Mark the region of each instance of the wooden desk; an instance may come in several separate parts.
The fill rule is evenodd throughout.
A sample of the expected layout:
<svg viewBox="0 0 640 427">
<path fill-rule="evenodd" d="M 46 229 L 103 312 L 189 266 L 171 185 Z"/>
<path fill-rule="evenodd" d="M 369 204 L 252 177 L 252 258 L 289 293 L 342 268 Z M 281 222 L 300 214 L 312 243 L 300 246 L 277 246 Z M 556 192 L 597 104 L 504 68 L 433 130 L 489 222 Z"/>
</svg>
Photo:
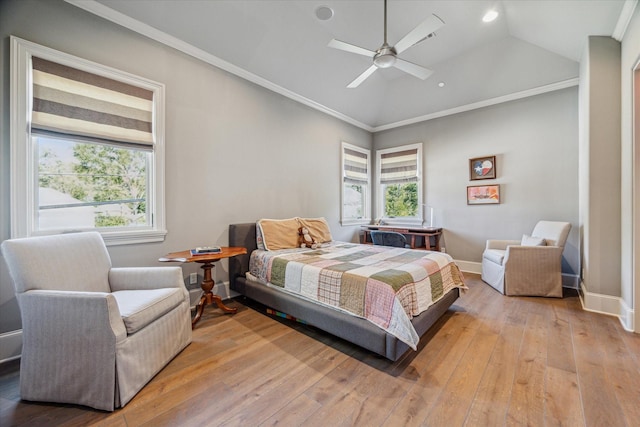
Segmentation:
<svg viewBox="0 0 640 427">
<path fill-rule="evenodd" d="M 237 308 L 231 308 L 224 305 L 220 296 L 211 293 L 215 283 L 212 277 L 212 271 L 215 262 L 221 259 L 227 258 L 248 253 L 245 247 L 222 247 L 220 252 L 192 256 L 189 250 L 171 253 L 159 259 L 159 261 L 166 262 L 194 262 L 204 264 L 200 267 L 204 270 L 204 278 L 200 286 L 204 292 L 196 308 L 196 315 L 192 322 L 192 330 L 201 318 L 205 305 L 216 303 L 217 307 L 225 312 L 233 314 L 237 312 Z"/>
<path fill-rule="evenodd" d="M 440 251 L 440 241 L 442 234 L 442 228 L 428 227 L 413 227 L 391 226 L 362 226 L 364 233 L 361 240 L 361 243 L 372 243 L 370 235 L 370 231 L 374 231 L 378 230 L 383 231 L 393 231 L 405 235 L 412 249 L 423 249 L 435 251 Z M 424 240 L 424 245 L 416 245 L 416 237 L 422 237 Z"/>
</svg>

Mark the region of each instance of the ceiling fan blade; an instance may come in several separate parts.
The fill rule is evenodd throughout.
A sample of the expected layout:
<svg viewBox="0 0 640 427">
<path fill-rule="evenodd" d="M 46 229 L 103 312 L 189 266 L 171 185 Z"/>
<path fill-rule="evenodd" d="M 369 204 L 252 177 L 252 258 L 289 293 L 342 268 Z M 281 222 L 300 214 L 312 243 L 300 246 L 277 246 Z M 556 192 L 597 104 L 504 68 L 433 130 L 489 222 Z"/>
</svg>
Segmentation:
<svg viewBox="0 0 640 427">
<path fill-rule="evenodd" d="M 343 42 L 336 39 L 332 39 L 327 46 L 333 48 L 345 51 L 352 53 L 363 55 L 372 58 L 377 53 L 358 46 Z"/>
<path fill-rule="evenodd" d="M 397 58 L 393 66 L 405 72 L 423 80 L 429 77 L 433 72 L 432 70 L 428 69 L 416 64 Z"/>
<path fill-rule="evenodd" d="M 372 65 L 348 85 L 347 88 L 355 88 L 357 87 L 372 74 L 377 70 L 377 66 L 376 65 Z"/>
<path fill-rule="evenodd" d="M 437 16 L 433 14 L 406 35 L 398 42 L 394 46 L 397 54 L 399 54 L 423 39 L 432 33 L 443 27 L 446 24 Z"/>
</svg>

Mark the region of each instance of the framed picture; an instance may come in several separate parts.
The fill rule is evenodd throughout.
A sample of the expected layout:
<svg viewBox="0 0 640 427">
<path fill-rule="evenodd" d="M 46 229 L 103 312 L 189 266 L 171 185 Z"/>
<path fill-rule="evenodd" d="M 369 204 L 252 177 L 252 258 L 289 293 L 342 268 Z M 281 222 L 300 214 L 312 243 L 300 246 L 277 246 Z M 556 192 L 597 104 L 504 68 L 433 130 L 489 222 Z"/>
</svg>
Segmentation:
<svg viewBox="0 0 640 427">
<path fill-rule="evenodd" d="M 470 180 L 495 179 L 496 177 L 496 161 L 495 156 L 489 156 L 487 157 L 483 157 L 471 159 L 469 160 Z"/>
<path fill-rule="evenodd" d="M 493 185 L 467 186 L 467 204 L 470 205 L 493 204 L 500 204 L 500 185 L 497 184 Z"/>
</svg>

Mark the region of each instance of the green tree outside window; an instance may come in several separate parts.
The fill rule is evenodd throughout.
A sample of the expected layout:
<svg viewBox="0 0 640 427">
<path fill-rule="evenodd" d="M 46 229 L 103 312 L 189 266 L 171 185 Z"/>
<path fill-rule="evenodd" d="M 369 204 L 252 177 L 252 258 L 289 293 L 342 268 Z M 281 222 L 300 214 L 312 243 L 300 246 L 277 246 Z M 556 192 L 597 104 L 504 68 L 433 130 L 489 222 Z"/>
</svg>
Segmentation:
<svg viewBox="0 0 640 427">
<path fill-rule="evenodd" d="M 390 218 L 395 217 L 415 217 L 418 213 L 418 192 L 417 183 L 396 184 L 390 184 L 385 186 L 385 216 Z"/>
</svg>

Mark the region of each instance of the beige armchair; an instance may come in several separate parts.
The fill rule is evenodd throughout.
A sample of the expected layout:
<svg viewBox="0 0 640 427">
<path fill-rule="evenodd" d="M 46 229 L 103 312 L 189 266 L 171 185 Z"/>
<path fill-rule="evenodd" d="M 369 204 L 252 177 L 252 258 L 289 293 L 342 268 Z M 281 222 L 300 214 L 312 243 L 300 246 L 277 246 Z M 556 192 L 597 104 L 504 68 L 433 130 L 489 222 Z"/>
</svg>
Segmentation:
<svg viewBox="0 0 640 427">
<path fill-rule="evenodd" d="M 563 250 L 572 224 L 566 222 L 540 221 L 535 227 L 531 236 L 524 235 L 522 240 L 487 240 L 482 260 L 482 280 L 490 285 L 503 294 L 513 296 L 517 295 L 555 297 L 562 297 L 562 287 L 561 264 Z"/>
<path fill-rule="evenodd" d="M 20 370 L 20 393 L 23 400 L 80 404 L 107 411 L 123 406 L 178 353 L 192 341 L 189 299 L 179 267 L 112 268 L 108 252 L 100 234 L 95 232 L 80 233 L 9 240 L 3 242 L 2 249 L 14 286 L 21 313 L 23 343 Z"/>
</svg>

